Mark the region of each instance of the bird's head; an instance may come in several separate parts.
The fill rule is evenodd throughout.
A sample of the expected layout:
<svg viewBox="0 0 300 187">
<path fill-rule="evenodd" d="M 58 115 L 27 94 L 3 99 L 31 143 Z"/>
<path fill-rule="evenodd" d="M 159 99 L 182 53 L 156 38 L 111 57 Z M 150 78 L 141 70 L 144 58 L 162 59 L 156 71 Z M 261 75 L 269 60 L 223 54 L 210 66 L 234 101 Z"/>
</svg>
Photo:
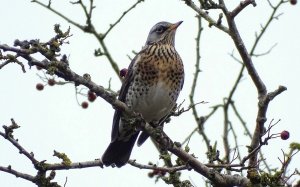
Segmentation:
<svg viewBox="0 0 300 187">
<path fill-rule="evenodd" d="M 146 45 L 150 45 L 156 43 L 164 44 L 168 44 L 174 46 L 175 42 L 175 36 L 176 30 L 178 27 L 183 21 L 179 21 L 179 22 L 173 24 L 168 22 L 160 22 L 153 26 L 151 29 L 146 42 Z"/>
</svg>

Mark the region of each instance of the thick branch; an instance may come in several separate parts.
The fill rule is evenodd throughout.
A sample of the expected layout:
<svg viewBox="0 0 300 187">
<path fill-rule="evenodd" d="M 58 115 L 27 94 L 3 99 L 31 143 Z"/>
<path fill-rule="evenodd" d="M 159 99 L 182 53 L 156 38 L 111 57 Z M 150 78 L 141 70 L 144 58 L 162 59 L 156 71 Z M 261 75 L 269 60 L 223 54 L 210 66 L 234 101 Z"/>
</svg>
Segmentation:
<svg viewBox="0 0 300 187">
<path fill-rule="evenodd" d="M 238 51 L 249 74 L 257 89 L 259 98 L 267 93 L 266 87 L 262 80 L 261 79 L 255 68 L 251 58 L 239 33 L 234 20 L 231 16 L 230 18 L 230 14 L 227 12 L 226 16 L 227 20 L 230 30 L 230 35 L 232 38 Z"/>
<path fill-rule="evenodd" d="M 222 174 L 214 170 L 209 168 L 204 164 L 203 164 L 197 160 L 194 156 L 189 154 L 185 151 L 179 147 L 175 145 L 169 137 L 162 131 L 158 133 L 156 129 L 146 123 L 139 123 L 142 124 L 142 129 L 148 133 L 159 145 L 162 149 L 166 149 L 177 156 L 189 165 L 194 170 L 208 179 L 217 186 L 221 187 L 234 186 L 244 186 L 248 185 L 250 181 L 246 178 L 239 176 L 234 176 Z"/>
<path fill-rule="evenodd" d="M 92 81 L 88 79 L 87 79 L 83 76 L 78 75 L 78 74 L 71 70 L 67 63 L 64 62 L 64 61 L 53 58 L 53 61 L 44 60 L 42 61 L 37 60 L 33 57 L 30 55 L 30 51 L 25 49 L 20 49 L 15 47 L 11 47 L 7 45 L 3 44 L 5 45 L 0 45 L 0 49 L 4 50 L 5 51 L 11 51 L 16 53 L 21 57 L 22 57 L 27 60 L 30 66 L 36 65 L 47 70 L 50 70 L 47 68 L 54 68 L 50 66 L 55 66 L 55 70 L 53 73 L 67 81 L 70 81 L 75 83 L 75 85 L 83 85 L 87 87 L 93 92 L 94 92 L 113 106 L 113 107 L 121 109 L 126 113 L 129 113 L 133 115 L 133 112 L 130 110 L 128 108 L 125 104 L 117 99 L 115 94 L 107 91 L 103 86 L 98 85 Z"/>
<path fill-rule="evenodd" d="M 257 148 L 259 146 L 261 138 L 264 132 L 264 124 L 266 121 L 266 113 L 268 108 L 269 102 L 284 91 L 288 89 L 287 88 L 283 86 L 279 86 L 278 89 L 265 95 L 264 97 L 259 100 L 258 106 L 258 110 L 256 122 L 257 123 L 256 126 L 253 136 L 252 141 L 250 147 L 253 149 Z M 252 166 L 257 164 L 257 151 L 254 155 L 253 153 L 253 157 L 250 158 L 249 165 L 249 166 L 253 165 Z"/>
</svg>

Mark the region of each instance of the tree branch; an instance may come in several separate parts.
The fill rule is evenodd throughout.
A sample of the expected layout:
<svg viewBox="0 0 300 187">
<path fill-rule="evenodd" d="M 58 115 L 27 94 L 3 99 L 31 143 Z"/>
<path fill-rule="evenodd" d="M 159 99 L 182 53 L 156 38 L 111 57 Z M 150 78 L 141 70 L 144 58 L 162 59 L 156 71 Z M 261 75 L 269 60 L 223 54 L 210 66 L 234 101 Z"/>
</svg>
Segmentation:
<svg viewBox="0 0 300 187">
<path fill-rule="evenodd" d="M 116 62 L 111 55 L 106 44 L 104 40 L 108 33 L 120 22 L 122 18 L 138 4 L 145 0 L 138 0 L 136 3 L 123 13 L 123 15 L 112 25 L 110 27 L 105 33 L 100 33 L 97 31 L 92 23 L 92 11 L 95 7 L 93 5 L 93 0 L 90 1 L 90 5 L 89 12 L 86 7 L 81 0 L 74 3 L 72 4 L 80 4 L 83 9 L 84 12 L 87 20 L 86 22 L 87 26 L 84 26 L 74 21 L 63 14 L 57 11 L 50 6 L 41 2 L 37 0 L 32 0 L 32 2 L 36 3 L 45 8 L 49 10 L 60 17 L 78 28 L 84 32 L 89 33 L 95 36 L 95 37 L 98 41 L 101 47 L 101 49 L 95 50 L 95 54 L 96 56 L 100 56 L 104 55 L 106 57 L 110 64 L 117 76 L 118 75 L 119 75 L 120 70 Z"/>
<path fill-rule="evenodd" d="M 229 34 L 229 29 L 221 24 L 220 24 L 209 16 L 207 13 L 195 5 L 193 1 L 191 0 L 183 0 L 186 4 L 186 5 L 190 7 L 195 11 L 203 18 L 208 22 L 210 26 L 214 26 L 218 28 L 228 34 Z"/>
<path fill-rule="evenodd" d="M 121 21 L 126 14 L 136 7 L 136 5 L 137 5 L 142 2 L 144 2 L 144 0 L 137 0 L 137 2 L 135 3 L 129 8 L 125 11 L 123 13 L 114 23 L 110 25 L 109 29 L 103 34 L 102 33 L 101 37 L 103 40 L 111 30 Z"/>
<path fill-rule="evenodd" d="M 128 163 L 133 166 L 138 168 L 141 169 L 156 170 L 164 172 L 173 173 L 177 171 L 185 170 L 191 168 L 187 165 L 185 165 L 170 167 L 159 167 L 155 165 L 146 165 L 138 163 L 134 160 L 129 160 Z"/>
<path fill-rule="evenodd" d="M 245 1 L 241 1 L 239 5 L 233 10 L 232 9 L 231 16 L 233 18 L 237 15 L 245 8 L 249 5 L 252 4 L 255 8 L 256 4 L 255 0 L 243 0 Z"/>
<path fill-rule="evenodd" d="M 19 178 L 19 177 L 26 180 L 33 182 L 35 181 L 35 177 L 31 175 L 16 171 L 17 170 L 12 169 L 12 167 L 10 166 L 6 167 L 0 166 L 0 171 L 1 171 L 12 174 L 13 175 Z"/>
</svg>

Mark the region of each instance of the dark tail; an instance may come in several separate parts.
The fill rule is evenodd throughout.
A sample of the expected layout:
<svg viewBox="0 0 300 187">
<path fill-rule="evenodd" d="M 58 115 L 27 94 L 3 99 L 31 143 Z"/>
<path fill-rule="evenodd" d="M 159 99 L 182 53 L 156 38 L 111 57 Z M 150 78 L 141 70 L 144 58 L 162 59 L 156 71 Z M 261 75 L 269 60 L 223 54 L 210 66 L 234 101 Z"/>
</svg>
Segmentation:
<svg viewBox="0 0 300 187">
<path fill-rule="evenodd" d="M 137 143 L 138 146 L 140 146 L 149 138 L 149 134 L 145 132 L 142 132 L 139 137 Z"/>
<path fill-rule="evenodd" d="M 130 157 L 131 153 L 139 132 L 138 132 L 133 135 L 132 135 L 128 141 L 117 140 L 115 141 L 110 143 L 108 147 L 104 153 L 102 157 L 102 161 L 105 166 L 109 166 L 113 164 L 117 166 L 117 167 L 121 167 L 127 163 Z"/>
</svg>

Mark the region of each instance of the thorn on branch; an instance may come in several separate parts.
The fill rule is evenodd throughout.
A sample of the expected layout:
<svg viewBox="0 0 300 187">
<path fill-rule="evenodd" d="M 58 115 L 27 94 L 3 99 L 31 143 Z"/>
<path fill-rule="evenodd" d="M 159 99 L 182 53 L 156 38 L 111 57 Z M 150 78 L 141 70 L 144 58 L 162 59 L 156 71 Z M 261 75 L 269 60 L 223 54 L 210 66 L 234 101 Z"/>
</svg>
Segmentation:
<svg viewBox="0 0 300 187">
<path fill-rule="evenodd" d="M 95 49 L 94 54 L 96 57 L 106 55 L 106 53 L 105 53 L 100 49 L 102 48 L 97 48 L 99 49 Z"/>
<path fill-rule="evenodd" d="M 5 131 L 6 136 L 12 138 L 13 138 L 13 134 L 12 136 L 14 129 L 17 129 L 21 126 L 17 125 L 17 123 L 13 120 L 15 119 L 11 118 L 11 122 L 12 122 L 10 126 L 3 125 L 3 127 Z"/>
<path fill-rule="evenodd" d="M 51 6 L 51 2 L 52 4 L 51 0 L 49 0 L 48 3 L 47 7 L 50 8 Z"/>
<path fill-rule="evenodd" d="M 221 13 L 220 12 L 219 17 L 217 21 L 217 25 L 220 26 L 222 23 L 223 13 Z"/>
</svg>

